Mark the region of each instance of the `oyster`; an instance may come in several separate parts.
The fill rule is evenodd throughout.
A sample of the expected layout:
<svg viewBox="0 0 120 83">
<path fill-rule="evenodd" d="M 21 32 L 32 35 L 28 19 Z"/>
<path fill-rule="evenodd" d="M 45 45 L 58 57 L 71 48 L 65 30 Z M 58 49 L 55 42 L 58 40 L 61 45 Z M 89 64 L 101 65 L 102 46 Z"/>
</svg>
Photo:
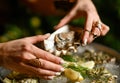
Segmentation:
<svg viewBox="0 0 120 83">
<path fill-rule="evenodd" d="M 73 53 L 77 52 L 77 47 L 80 46 L 80 41 L 82 40 L 80 40 L 82 36 L 82 31 L 79 27 L 79 30 L 78 28 L 74 28 L 67 25 L 64 26 L 53 33 L 51 35 L 48 39 L 44 40 L 44 48 L 45 50 L 58 56 L 63 55 L 65 55 L 69 53 Z"/>
</svg>

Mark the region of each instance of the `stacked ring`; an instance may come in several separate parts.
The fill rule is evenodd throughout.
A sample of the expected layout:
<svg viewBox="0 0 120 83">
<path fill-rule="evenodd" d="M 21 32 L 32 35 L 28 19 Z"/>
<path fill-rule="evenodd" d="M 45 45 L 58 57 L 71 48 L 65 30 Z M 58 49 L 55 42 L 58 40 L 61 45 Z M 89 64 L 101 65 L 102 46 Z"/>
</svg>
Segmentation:
<svg viewBox="0 0 120 83">
<path fill-rule="evenodd" d="M 38 58 L 34 59 L 30 59 L 28 62 L 29 65 L 36 67 L 41 67 L 41 64 L 40 59 L 36 59 Z"/>
<path fill-rule="evenodd" d="M 92 34 L 93 36 L 93 38 L 97 38 L 98 36 L 94 33 L 93 33 L 90 31 L 85 29 L 85 31 L 86 31 Z"/>
<path fill-rule="evenodd" d="M 98 21 L 94 24 L 93 25 L 94 28 L 98 28 L 101 34 L 102 30 L 102 26 L 100 21 Z M 93 32 L 90 33 L 93 35 L 93 38 L 97 38 L 99 36 Z"/>
<path fill-rule="evenodd" d="M 99 29 L 100 31 L 101 32 L 102 32 L 102 28 L 101 30 L 102 26 L 100 21 L 97 21 L 95 25 L 95 27 Z"/>
</svg>

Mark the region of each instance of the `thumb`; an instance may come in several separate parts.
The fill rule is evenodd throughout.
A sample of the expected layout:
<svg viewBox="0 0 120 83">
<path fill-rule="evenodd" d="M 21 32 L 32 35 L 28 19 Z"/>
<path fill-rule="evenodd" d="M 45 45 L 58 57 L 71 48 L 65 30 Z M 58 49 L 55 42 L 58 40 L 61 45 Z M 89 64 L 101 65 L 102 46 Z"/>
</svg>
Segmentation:
<svg viewBox="0 0 120 83">
<path fill-rule="evenodd" d="M 34 44 L 35 43 L 42 41 L 46 39 L 50 36 L 50 33 L 48 33 L 44 35 L 36 35 L 38 36 L 29 37 L 25 38 L 26 41 L 30 41 L 29 42 Z"/>
<path fill-rule="evenodd" d="M 74 12 L 72 11 L 69 13 L 62 19 L 60 21 L 58 24 L 58 25 L 55 26 L 54 29 L 58 29 L 71 21 L 75 16 Z"/>
</svg>

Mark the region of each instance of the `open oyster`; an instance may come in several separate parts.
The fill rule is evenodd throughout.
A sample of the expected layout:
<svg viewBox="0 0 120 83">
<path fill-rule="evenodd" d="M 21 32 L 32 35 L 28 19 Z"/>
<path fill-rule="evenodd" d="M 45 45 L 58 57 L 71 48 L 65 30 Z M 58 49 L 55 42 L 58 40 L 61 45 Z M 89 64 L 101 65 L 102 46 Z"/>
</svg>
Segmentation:
<svg viewBox="0 0 120 83">
<path fill-rule="evenodd" d="M 58 56 L 62 55 L 66 55 L 68 53 L 75 53 L 77 51 L 77 47 L 80 46 L 80 43 L 82 35 L 82 29 L 78 28 L 80 29 L 76 28 L 74 28 L 67 25 L 65 26 L 64 26 L 53 33 L 51 35 L 48 39 L 44 40 L 44 48 L 45 50 L 54 54 Z"/>
</svg>

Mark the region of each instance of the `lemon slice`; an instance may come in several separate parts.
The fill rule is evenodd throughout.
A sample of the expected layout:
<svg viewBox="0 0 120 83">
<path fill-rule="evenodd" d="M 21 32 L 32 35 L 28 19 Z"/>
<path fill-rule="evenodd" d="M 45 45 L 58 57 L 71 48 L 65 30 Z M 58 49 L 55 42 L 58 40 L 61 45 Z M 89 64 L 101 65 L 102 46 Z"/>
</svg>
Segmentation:
<svg viewBox="0 0 120 83">
<path fill-rule="evenodd" d="M 73 81 L 82 81 L 84 79 L 80 73 L 69 68 L 68 68 L 66 69 L 65 69 L 64 73 L 67 78 Z"/>
<path fill-rule="evenodd" d="M 95 67 L 95 62 L 93 61 L 87 61 L 89 62 L 81 63 L 80 66 L 85 67 L 89 69 L 93 69 L 94 65 Z"/>
</svg>

